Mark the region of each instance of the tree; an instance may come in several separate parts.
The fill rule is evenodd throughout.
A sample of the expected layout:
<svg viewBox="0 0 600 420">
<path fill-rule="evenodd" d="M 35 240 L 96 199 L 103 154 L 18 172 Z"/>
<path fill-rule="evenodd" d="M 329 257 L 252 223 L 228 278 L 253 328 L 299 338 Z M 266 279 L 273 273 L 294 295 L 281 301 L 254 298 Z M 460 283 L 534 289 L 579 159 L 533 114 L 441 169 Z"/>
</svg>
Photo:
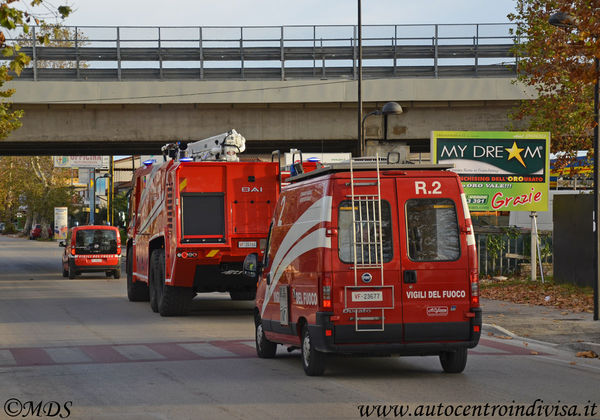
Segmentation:
<svg viewBox="0 0 600 420">
<path fill-rule="evenodd" d="M 70 174 L 68 169 L 54 167 L 52 157 L 46 156 L 30 156 L 26 157 L 0 157 L 0 208 L 4 209 L 0 217 L 10 221 L 14 220 L 17 212 L 23 208 L 27 208 L 27 220 L 25 226 L 26 234 L 33 224 L 39 223 L 46 227 L 50 224 L 53 218 L 54 207 L 68 207 L 71 211 L 80 198 L 70 185 Z M 47 229 L 42 229 L 44 235 Z"/>
<path fill-rule="evenodd" d="M 576 156 L 576 150 L 589 150 L 592 144 L 591 137 L 594 126 L 593 93 L 597 76 L 594 64 L 594 57 L 600 57 L 600 0 L 517 0 L 516 12 L 508 16 L 510 20 L 519 24 L 515 32 L 521 42 L 516 45 L 516 51 L 519 57 L 519 69 L 518 80 L 535 88 L 540 96 L 534 101 L 524 101 L 511 117 L 526 120 L 531 130 L 548 131 L 552 133 L 552 152 L 565 152 L 563 163 Z M 571 30 L 567 30 L 550 25 L 548 21 L 552 14 L 559 11 L 564 12 L 574 17 L 577 27 Z"/>
<path fill-rule="evenodd" d="M 46 0 L 0 0 L 0 50 L 3 56 L 10 60 L 8 66 L 4 64 L 0 66 L 0 88 L 8 81 L 12 79 L 9 71 L 19 75 L 24 67 L 28 65 L 31 58 L 20 51 L 20 45 L 16 42 L 10 42 L 6 39 L 14 39 L 18 37 L 10 35 L 16 31 L 21 31 L 25 34 L 30 34 L 30 24 L 40 25 L 44 22 L 43 17 L 49 16 L 59 18 L 66 18 L 72 11 L 70 6 L 63 6 L 55 7 Z M 9 133 L 21 126 L 20 118 L 24 115 L 22 110 L 13 110 L 11 104 L 5 100 L 14 94 L 14 89 L 0 90 L 0 139 L 7 137 Z M 49 37 L 43 34 L 37 40 L 44 45 L 49 41 Z"/>
</svg>

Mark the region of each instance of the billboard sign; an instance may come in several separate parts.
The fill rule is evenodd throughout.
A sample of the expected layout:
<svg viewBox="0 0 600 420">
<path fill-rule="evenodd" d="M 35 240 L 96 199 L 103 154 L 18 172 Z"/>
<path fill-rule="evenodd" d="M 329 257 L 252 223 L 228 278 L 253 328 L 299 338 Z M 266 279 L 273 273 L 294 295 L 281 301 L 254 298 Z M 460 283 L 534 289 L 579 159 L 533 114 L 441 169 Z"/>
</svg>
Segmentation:
<svg viewBox="0 0 600 420">
<path fill-rule="evenodd" d="M 454 171 L 460 175 L 470 211 L 547 211 L 550 172 L 549 165 L 550 132 L 523 132 L 433 131 L 431 137 L 431 150 L 434 163 L 454 164 Z"/>
<path fill-rule="evenodd" d="M 107 169 L 109 166 L 109 156 L 54 156 L 54 166 L 61 168 L 96 168 Z"/>
<path fill-rule="evenodd" d="M 67 207 L 54 207 L 54 239 L 62 240 L 66 239 L 67 235 L 68 227 L 68 214 Z"/>
</svg>

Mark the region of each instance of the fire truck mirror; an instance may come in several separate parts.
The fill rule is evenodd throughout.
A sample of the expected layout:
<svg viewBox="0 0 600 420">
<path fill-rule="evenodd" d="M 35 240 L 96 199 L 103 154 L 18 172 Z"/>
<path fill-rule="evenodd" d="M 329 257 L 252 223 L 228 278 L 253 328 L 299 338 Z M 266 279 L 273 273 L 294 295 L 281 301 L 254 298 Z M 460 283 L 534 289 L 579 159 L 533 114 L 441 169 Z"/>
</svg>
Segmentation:
<svg viewBox="0 0 600 420">
<path fill-rule="evenodd" d="M 243 263 L 243 272 L 246 277 L 252 278 L 256 278 L 260 273 L 260 264 L 258 260 L 258 253 L 253 253 L 248 255 L 247 255 Z"/>
</svg>

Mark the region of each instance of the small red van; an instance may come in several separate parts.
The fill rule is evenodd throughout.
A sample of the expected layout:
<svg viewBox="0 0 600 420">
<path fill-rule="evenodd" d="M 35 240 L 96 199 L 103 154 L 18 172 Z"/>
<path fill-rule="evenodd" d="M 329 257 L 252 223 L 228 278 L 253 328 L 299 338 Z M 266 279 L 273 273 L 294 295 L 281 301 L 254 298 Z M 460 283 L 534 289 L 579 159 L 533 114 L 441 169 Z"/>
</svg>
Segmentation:
<svg viewBox="0 0 600 420">
<path fill-rule="evenodd" d="M 62 258 L 62 271 L 63 277 L 68 277 L 71 279 L 80 274 L 86 272 L 105 272 L 107 277 L 112 275 L 116 279 L 120 278 L 121 270 L 120 266 L 121 262 L 121 242 L 118 228 L 112 226 L 94 225 L 80 226 L 71 228 L 68 232 L 66 240 L 59 243 L 60 246 L 65 248 Z"/>
<path fill-rule="evenodd" d="M 459 177 L 446 166 L 376 162 L 335 164 L 292 177 L 280 195 L 272 220 L 264 259 L 259 262 L 257 254 L 249 254 L 244 263 L 244 274 L 259 279 L 254 312 L 257 354 L 261 358 L 275 357 L 277 344 L 301 350 L 303 366 L 307 375 L 319 375 L 324 372 L 327 353 L 382 355 L 438 355 L 444 372 L 459 373 L 466 367 L 467 349 L 478 345 L 482 321 L 479 299 L 478 270 L 474 235 L 469 210 Z"/>
</svg>

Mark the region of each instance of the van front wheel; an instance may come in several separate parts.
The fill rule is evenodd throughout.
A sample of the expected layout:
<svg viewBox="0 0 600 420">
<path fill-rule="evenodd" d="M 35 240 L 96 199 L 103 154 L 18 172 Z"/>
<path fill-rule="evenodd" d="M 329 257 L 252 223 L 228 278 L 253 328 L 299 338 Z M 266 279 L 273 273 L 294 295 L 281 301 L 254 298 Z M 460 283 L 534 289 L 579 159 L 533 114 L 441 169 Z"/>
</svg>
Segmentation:
<svg viewBox="0 0 600 420">
<path fill-rule="evenodd" d="M 309 376 L 319 376 L 323 374 L 325 369 L 325 354 L 318 351 L 314 348 L 307 325 L 304 325 L 302 331 L 302 340 L 301 353 L 303 366 L 305 373 Z"/>
<path fill-rule="evenodd" d="M 445 352 L 440 353 L 439 358 L 444 372 L 449 373 L 461 373 L 465 369 L 467 361 L 467 348 L 462 348 L 455 351 Z"/>
<path fill-rule="evenodd" d="M 261 319 L 259 318 L 256 323 L 255 330 L 255 338 L 257 354 L 259 358 L 275 358 L 276 352 L 277 344 L 270 341 L 265 336 Z"/>
</svg>

